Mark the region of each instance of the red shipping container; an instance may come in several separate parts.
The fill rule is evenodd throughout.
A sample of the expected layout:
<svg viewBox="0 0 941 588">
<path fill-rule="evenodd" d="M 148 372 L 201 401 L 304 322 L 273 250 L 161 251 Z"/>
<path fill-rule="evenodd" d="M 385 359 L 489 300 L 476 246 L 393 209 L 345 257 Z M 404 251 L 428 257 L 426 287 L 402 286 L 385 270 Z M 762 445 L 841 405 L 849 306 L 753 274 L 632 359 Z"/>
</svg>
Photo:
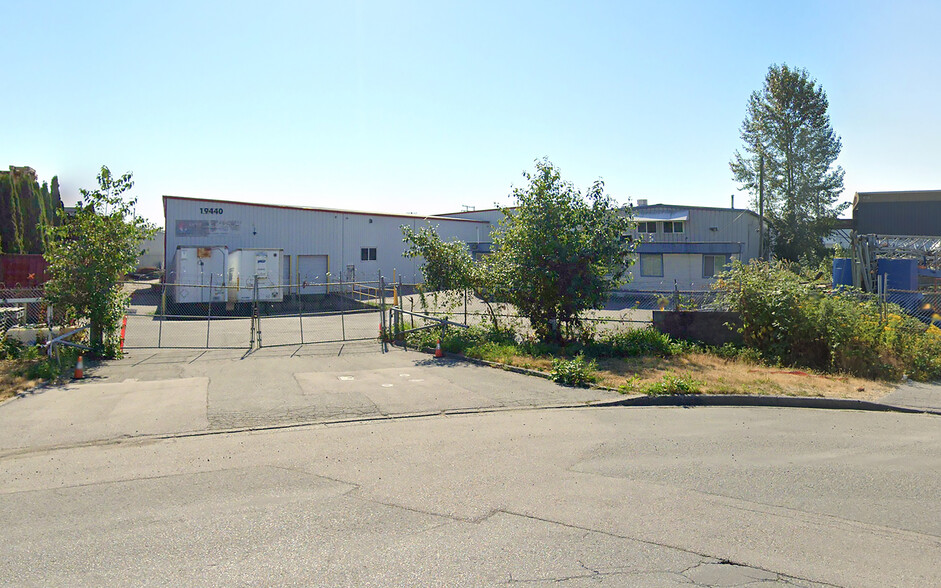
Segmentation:
<svg viewBox="0 0 941 588">
<path fill-rule="evenodd" d="M 0 283 L 9 288 L 14 287 L 34 287 L 43 285 L 48 279 L 46 273 L 47 263 L 41 254 L 5 254 L 0 257 Z"/>
</svg>

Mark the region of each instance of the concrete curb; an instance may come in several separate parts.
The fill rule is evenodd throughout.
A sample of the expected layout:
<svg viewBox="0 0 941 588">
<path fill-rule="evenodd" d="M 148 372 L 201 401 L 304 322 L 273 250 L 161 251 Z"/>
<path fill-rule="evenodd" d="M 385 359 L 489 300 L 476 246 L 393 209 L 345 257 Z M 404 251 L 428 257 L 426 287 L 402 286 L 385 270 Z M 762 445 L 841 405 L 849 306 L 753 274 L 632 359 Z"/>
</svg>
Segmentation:
<svg viewBox="0 0 941 588">
<path fill-rule="evenodd" d="M 797 408 L 891 412 L 911 414 L 928 414 L 941 416 L 941 411 L 932 409 L 908 407 L 853 399 L 814 397 L 784 396 L 715 395 L 714 395 L 671 395 L 667 396 L 632 396 L 614 400 L 591 402 L 592 407 L 617 406 L 633 406 L 640 407 L 663 406 L 727 406 Z"/>
<path fill-rule="evenodd" d="M 590 401 L 578 406 L 589 407 L 633 406 L 638 407 L 663 406 L 720 406 L 800 408 L 838 410 L 852 410 L 886 412 L 895 412 L 907 414 L 927 414 L 941 416 L 941 410 L 926 408 L 918 408 L 852 399 L 817 397 L 783 396 L 717 395 L 699 394 L 701 395 L 679 395 L 657 396 L 636 395 L 610 400 Z M 551 379 L 548 373 L 449 353 L 445 353 L 446 358 L 545 379 Z M 590 388 L 618 393 L 620 391 L 601 386 L 591 386 Z M 433 350 L 414 349 L 421 353 L 433 354 Z"/>
</svg>

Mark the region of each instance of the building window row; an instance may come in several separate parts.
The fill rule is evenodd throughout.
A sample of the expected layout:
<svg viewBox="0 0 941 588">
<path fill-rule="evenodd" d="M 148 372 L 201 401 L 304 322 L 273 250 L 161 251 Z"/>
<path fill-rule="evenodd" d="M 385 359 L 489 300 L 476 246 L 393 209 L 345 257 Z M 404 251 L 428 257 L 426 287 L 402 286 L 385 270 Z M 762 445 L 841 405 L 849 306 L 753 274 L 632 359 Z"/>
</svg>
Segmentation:
<svg viewBox="0 0 941 588">
<path fill-rule="evenodd" d="M 643 277 L 664 277 L 664 267 L 663 254 L 659 253 L 642 253 L 639 255 L 640 267 L 640 275 Z M 702 256 L 702 278 L 712 278 L 726 269 L 731 262 L 731 256 L 727 254 L 706 254 Z"/>
<path fill-rule="evenodd" d="M 683 221 L 662 221 L 662 233 L 684 233 L 685 229 Z M 641 221 L 637 223 L 637 231 L 640 233 L 654 234 L 658 232 L 658 221 Z"/>
</svg>

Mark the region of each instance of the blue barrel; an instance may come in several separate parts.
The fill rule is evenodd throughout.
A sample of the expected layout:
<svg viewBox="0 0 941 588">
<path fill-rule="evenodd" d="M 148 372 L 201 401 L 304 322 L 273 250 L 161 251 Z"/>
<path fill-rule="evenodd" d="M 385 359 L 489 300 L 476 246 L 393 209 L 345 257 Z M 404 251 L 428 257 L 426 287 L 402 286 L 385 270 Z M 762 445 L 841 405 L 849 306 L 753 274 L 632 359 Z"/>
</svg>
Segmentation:
<svg viewBox="0 0 941 588">
<path fill-rule="evenodd" d="M 877 273 L 880 278 L 884 275 L 888 274 L 887 283 L 887 290 L 908 291 L 914 291 L 918 290 L 918 260 L 912 259 L 883 259 L 881 258 L 877 260 Z"/>
<path fill-rule="evenodd" d="M 832 284 L 834 288 L 841 286 L 853 286 L 852 259 L 848 258 L 833 258 L 832 275 Z"/>
</svg>

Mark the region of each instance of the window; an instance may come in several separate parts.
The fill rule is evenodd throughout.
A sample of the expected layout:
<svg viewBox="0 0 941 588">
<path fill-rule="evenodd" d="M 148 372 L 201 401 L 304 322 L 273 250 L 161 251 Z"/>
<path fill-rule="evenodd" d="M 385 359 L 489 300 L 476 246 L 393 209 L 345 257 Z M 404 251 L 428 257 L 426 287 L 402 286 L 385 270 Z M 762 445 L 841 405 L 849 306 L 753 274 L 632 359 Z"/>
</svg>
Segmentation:
<svg viewBox="0 0 941 588">
<path fill-rule="evenodd" d="M 730 263 L 730 255 L 703 255 L 703 278 L 711 278 L 724 270 L 724 267 Z"/>
<path fill-rule="evenodd" d="M 645 222 L 637 222 L 637 229 L 639 233 L 656 233 L 657 229 L 656 222 L 647 221 Z"/>
<path fill-rule="evenodd" d="M 361 248 L 361 261 L 375 261 L 377 257 L 377 249 L 373 247 L 374 248 Z"/>
<path fill-rule="evenodd" d="M 664 221 L 663 226 L 663 233 L 684 233 L 684 225 L 683 221 Z"/>
<path fill-rule="evenodd" d="M 663 277 L 663 259 L 662 254 L 648 254 L 640 253 L 641 276 L 646 277 Z"/>
</svg>

